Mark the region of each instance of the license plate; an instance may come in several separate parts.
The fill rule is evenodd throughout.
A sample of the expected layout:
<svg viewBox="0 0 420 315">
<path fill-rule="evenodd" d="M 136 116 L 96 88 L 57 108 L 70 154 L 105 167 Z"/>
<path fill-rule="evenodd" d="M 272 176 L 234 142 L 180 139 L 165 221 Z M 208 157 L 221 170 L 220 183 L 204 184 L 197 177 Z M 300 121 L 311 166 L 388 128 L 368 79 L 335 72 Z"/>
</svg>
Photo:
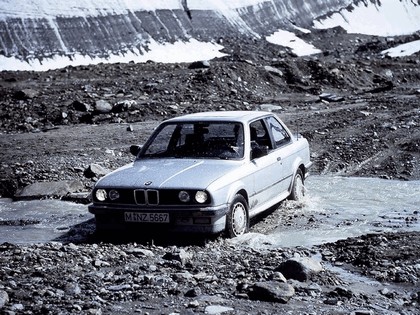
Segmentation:
<svg viewBox="0 0 420 315">
<path fill-rule="evenodd" d="M 167 213 L 145 213 L 129 212 L 125 212 L 124 215 L 125 222 L 131 222 L 152 223 L 169 223 L 169 214 Z"/>
</svg>

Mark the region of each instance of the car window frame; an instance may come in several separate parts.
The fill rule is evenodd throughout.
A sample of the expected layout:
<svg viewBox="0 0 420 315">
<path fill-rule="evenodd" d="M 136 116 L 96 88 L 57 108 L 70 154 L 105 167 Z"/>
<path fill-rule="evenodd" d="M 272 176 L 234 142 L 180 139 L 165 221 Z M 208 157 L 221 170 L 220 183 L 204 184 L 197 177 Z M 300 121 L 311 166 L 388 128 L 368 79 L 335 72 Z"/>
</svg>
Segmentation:
<svg viewBox="0 0 420 315">
<path fill-rule="evenodd" d="M 268 130 L 268 133 L 271 139 L 272 146 L 273 150 L 275 150 L 286 146 L 291 144 L 292 142 L 292 136 L 291 134 L 282 121 L 272 114 L 271 116 L 266 117 L 265 116 L 264 121 L 266 125 L 266 130 Z M 287 136 L 281 140 L 277 142 L 273 133 L 271 127 L 269 120 L 270 119 L 272 119 L 277 122 Z"/>
<path fill-rule="evenodd" d="M 222 120 L 204 120 L 192 121 L 188 121 L 166 122 L 159 125 L 154 131 L 152 136 L 148 140 L 142 148 L 137 156 L 137 159 L 160 158 L 159 156 L 151 156 L 146 154 L 146 152 L 162 131 L 169 126 L 175 126 L 174 130 L 168 142 L 167 149 L 174 145 L 176 146 L 176 142 L 180 140 L 181 135 L 179 125 L 195 125 L 204 124 L 202 125 L 211 124 L 222 124 L 236 125 L 240 126 L 239 130 L 239 134 L 237 136 L 240 141 L 242 145 L 242 151 L 239 151 L 239 157 L 228 157 L 224 158 L 220 157 L 203 156 L 191 157 L 178 157 L 181 158 L 208 159 L 214 159 L 237 160 L 241 160 L 245 158 L 244 127 L 243 123 L 239 121 L 233 120 L 226 121 Z M 174 157 L 168 157 L 171 158 L 176 158 Z"/>
</svg>

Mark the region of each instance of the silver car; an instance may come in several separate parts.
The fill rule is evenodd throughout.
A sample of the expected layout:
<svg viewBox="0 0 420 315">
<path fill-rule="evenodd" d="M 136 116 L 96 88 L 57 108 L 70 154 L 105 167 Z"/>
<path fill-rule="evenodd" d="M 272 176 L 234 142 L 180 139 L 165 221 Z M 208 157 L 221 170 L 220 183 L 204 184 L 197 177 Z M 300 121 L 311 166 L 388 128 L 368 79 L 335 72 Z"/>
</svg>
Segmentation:
<svg viewBox="0 0 420 315">
<path fill-rule="evenodd" d="M 235 237 L 248 232 L 250 219 L 287 198 L 298 200 L 304 196 L 304 181 L 311 165 L 308 141 L 300 135 L 294 135 L 276 115 L 270 112 L 252 111 L 221 111 L 191 114 L 167 120 L 160 124 L 143 147 L 132 145 L 131 150 L 136 156 L 134 162 L 118 169 L 100 179 L 95 186 L 92 193 L 93 202 L 89 207 L 89 211 L 95 215 L 97 230 L 105 231 L 109 229 L 130 228 L 140 231 L 151 227 L 155 230 L 164 230 L 184 232 L 217 233 L 224 231 L 227 237 Z"/>
</svg>

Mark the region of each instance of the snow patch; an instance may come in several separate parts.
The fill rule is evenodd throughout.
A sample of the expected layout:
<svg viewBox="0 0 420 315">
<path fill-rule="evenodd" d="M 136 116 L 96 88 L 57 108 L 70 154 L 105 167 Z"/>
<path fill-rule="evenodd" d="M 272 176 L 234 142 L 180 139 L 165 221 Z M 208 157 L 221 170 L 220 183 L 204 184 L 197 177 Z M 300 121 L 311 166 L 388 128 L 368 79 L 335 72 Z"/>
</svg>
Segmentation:
<svg viewBox="0 0 420 315">
<path fill-rule="evenodd" d="M 414 41 L 399 45 L 395 47 L 382 51 L 381 54 L 390 56 L 391 57 L 398 57 L 409 56 L 414 54 L 418 52 L 420 52 L 420 40 L 415 40 L 417 41 Z"/>
<path fill-rule="evenodd" d="M 299 56 L 303 56 L 321 53 L 322 51 L 318 49 L 314 46 L 305 42 L 305 41 L 298 37 L 294 33 L 284 30 L 280 30 L 265 38 L 267 41 L 274 44 L 283 46 L 291 48 L 294 53 Z"/>
<path fill-rule="evenodd" d="M 224 47 L 214 43 L 202 42 L 192 39 L 187 42 L 178 41 L 172 44 L 167 43 L 163 44 L 153 41 L 148 46 L 148 51 L 144 53 L 131 51 L 124 54 L 110 54 L 109 58 L 90 57 L 78 54 L 70 56 L 55 56 L 52 58 L 45 58 L 41 61 L 37 59 L 33 59 L 28 62 L 20 60 L 14 57 L 8 58 L 4 56 L 0 56 L 0 71 L 6 70 L 19 71 L 29 70 L 38 71 L 44 71 L 62 68 L 70 65 L 74 66 L 83 65 L 98 64 L 103 62 L 110 63 L 126 63 L 132 61 L 139 63 L 150 61 L 166 63 L 187 62 L 191 62 L 199 60 L 208 60 L 227 55 L 219 51 Z"/>
<path fill-rule="evenodd" d="M 314 21 L 314 27 L 320 29 L 326 29 L 340 26 L 344 28 L 347 32 L 361 34 L 383 36 L 393 36 L 410 34 L 420 30 L 420 3 L 415 4 L 415 1 L 405 0 L 382 0 L 376 3 L 360 1 L 359 4 L 351 9 L 344 9 L 339 12 L 334 14 L 327 18 Z"/>
</svg>

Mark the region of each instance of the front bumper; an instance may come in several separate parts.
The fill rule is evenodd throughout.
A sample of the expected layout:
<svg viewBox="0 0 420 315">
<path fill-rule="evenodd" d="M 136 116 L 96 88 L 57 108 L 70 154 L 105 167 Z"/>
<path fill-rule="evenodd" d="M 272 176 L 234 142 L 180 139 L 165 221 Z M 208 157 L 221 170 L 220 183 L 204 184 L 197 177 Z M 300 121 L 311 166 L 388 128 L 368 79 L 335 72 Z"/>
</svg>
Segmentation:
<svg viewBox="0 0 420 315">
<path fill-rule="evenodd" d="M 110 230 L 127 230 L 143 232 L 144 231 L 160 231 L 179 232 L 212 234 L 219 233 L 225 229 L 226 221 L 226 214 L 228 210 L 228 205 L 223 205 L 216 207 L 208 207 L 187 209 L 183 208 L 168 207 L 156 209 L 157 208 L 147 207 L 139 209 L 138 207 L 123 205 L 102 205 L 92 204 L 88 206 L 89 212 L 95 215 L 96 223 L 96 229 L 101 231 Z M 158 214 L 165 213 L 169 213 L 169 223 L 163 223 L 125 222 L 125 212 L 136 213 L 154 213 Z"/>
</svg>

